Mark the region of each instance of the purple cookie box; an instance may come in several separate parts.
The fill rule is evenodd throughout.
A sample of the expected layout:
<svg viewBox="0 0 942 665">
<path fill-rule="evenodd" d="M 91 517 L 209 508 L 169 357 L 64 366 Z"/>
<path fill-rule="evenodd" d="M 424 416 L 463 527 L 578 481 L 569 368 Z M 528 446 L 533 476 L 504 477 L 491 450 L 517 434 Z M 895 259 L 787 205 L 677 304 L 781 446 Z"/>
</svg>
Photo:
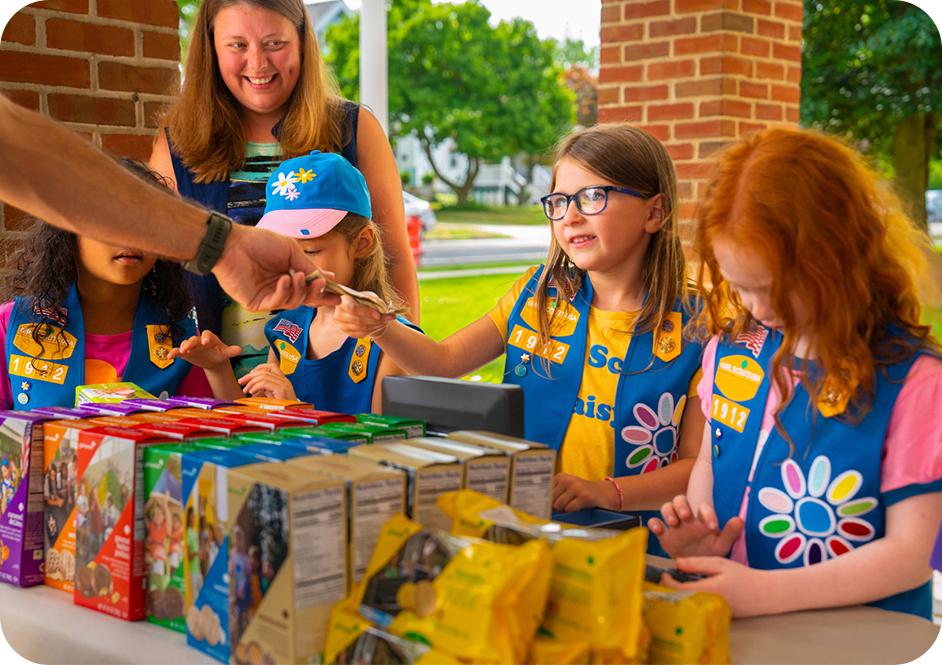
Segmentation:
<svg viewBox="0 0 942 665">
<path fill-rule="evenodd" d="M 47 418 L 66 419 L 82 419 L 92 417 L 96 414 L 78 408 L 57 406 L 51 406 L 47 407 L 40 407 L 31 411 L 30 413 L 37 414 Z"/>
<path fill-rule="evenodd" d="M 128 405 L 126 401 L 117 403 L 84 403 L 79 409 L 90 413 L 92 417 L 96 415 L 102 415 L 121 416 L 139 413 L 146 410 L 144 408 L 134 405 Z"/>
<path fill-rule="evenodd" d="M 168 398 L 168 401 L 176 405 L 180 406 L 204 409 L 209 410 L 222 406 L 231 406 L 236 404 L 233 402 L 211 398 L 199 397 L 176 396 Z"/>
<path fill-rule="evenodd" d="M 183 408 L 180 404 L 176 404 L 168 400 L 145 398 L 131 398 L 122 402 L 122 404 L 131 405 L 138 407 L 143 411 L 162 412 L 177 408 Z"/>
<path fill-rule="evenodd" d="M 53 416 L 32 412 L 0 411 L 0 443 L 3 447 L 2 457 L 7 459 L 19 457 L 20 477 L 12 493 L 3 506 L 2 496 L 4 489 L 0 484 L 0 508 L 5 508 L 0 515 L 0 538 L 8 554 L 6 558 L 0 557 L 0 581 L 20 587 L 34 586 L 43 582 L 43 564 L 44 560 L 42 494 L 43 447 L 41 432 L 36 440 L 32 439 L 34 424 L 56 418 Z M 21 446 L 19 452 L 13 452 L 17 443 Z M 40 509 L 29 511 L 30 506 Z"/>
</svg>

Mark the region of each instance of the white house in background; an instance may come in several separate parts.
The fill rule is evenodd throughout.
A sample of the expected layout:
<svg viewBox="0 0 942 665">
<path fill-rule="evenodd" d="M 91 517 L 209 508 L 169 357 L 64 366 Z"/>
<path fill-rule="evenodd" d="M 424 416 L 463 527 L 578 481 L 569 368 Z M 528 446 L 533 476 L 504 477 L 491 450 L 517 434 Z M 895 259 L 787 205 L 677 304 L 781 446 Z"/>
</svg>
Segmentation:
<svg viewBox="0 0 942 665">
<path fill-rule="evenodd" d="M 313 26 L 319 43 L 323 48 L 327 28 L 335 22 L 346 16 L 355 13 L 348 8 L 344 0 L 329 0 L 325 2 L 309 3 L 304 3 L 311 17 Z"/>
<path fill-rule="evenodd" d="M 526 182 L 524 175 L 514 165 L 510 156 L 503 158 L 499 163 L 481 165 L 472 193 L 472 198 L 480 203 L 490 205 L 513 205 L 517 203 L 517 194 Z M 395 139 L 394 151 L 400 172 L 407 174 L 411 185 L 421 185 L 426 174 L 434 172 L 418 138 L 412 135 Z M 449 139 L 434 147 L 432 151 L 436 165 L 446 178 L 453 182 L 463 182 L 468 166 L 467 156 L 454 151 L 454 143 Z M 550 190 L 551 169 L 541 165 L 534 168 L 533 181 L 528 188 L 528 200 L 533 203 Z M 436 192 L 447 193 L 453 191 L 436 178 L 432 185 Z"/>
<path fill-rule="evenodd" d="M 491 205 L 517 204 L 517 193 L 525 182 L 524 176 L 515 169 L 510 157 L 504 157 L 499 164 L 485 164 L 481 166 L 471 196 L 478 202 Z M 418 139 L 412 135 L 403 137 L 394 137 L 394 150 L 400 172 L 409 174 L 409 184 L 419 186 L 426 173 L 434 173 Z M 305 2 L 322 51 L 325 44 L 325 35 L 329 26 L 346 16 L 354 13 L 343 0 L 328 0 L 324 2 Z M 454 144 L 450 139 L 433 148 L 435 163 L 448 179 L 454 182 L 464 181 L 468 160 L 463 154 L 454 152 Z M 533 181 L 529 188 L 529 199 L 532 203 L 548 191 L 551 175 L 550 168 L 538 165 L 534 170 Z M 436 178 L 432 185 L 435 191 L 446 193 L 452 191 Z"/>
</svg>

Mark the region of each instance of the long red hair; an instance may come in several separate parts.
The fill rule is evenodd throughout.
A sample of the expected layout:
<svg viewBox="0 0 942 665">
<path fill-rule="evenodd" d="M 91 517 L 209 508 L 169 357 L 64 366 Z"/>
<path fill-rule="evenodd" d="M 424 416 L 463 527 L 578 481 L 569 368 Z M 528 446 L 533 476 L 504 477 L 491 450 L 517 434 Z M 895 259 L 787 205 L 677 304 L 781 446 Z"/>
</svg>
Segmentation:
<svg viewBox="0 0 942 665">
<path fill-rule="evenodd" d="M 836 139 L 808 130 L 777 128 L 762 131 L 732 145 L 719 154 L 698 211 L 695 248 L 700 257 L 699 284 L 705 304 L 697 323 L 702 333 L 736 336 L 754 321 L 719 270 L 712 246 L 718 237 L 765 260 L 772 273 L 771 304 L 783 324 L 784 341 L 773 360 L 772 375 L 783 396 L 789 395 L 790 385 L 780 368 L 793 362 L 796 342 L 801 335 L 810 340 L 819 370 L 812 378 L 802 371 L 804 383 L 816 403 L 847 399 L 846 416 L 854 421 L 864 416 L 872 405 L 877 371 L 922 349 L 939 352 L 939 343 L 921 321 L 922 297 L 926 295 L 928 239 L 903 212 L 898 199 L 856 152 Z M 800 330 L 791 299 L 800 301 L 806 320 Z"/>
</svg>

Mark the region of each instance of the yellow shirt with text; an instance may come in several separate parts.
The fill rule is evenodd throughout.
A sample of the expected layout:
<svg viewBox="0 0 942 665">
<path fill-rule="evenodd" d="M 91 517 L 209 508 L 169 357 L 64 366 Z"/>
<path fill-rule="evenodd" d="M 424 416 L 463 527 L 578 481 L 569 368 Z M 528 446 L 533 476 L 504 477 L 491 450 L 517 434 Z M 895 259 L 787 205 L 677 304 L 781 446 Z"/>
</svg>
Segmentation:
<svg viewBox="0 0 942 665">
<path fill-rule="evenodd" d="M 612 474 L 614 458 L 614 407 L 619 375 L 632 337 L 632 329 L 637 312 L 609 312 L 590 306 L 583 374 L 573 411 L 559 455 L 558 471 L 597 481 Z M 511 313 L 525 286 L 537 268 L 532 266 L 514 285 L 488 314 L 497 327 L 506 345 L 508 322 Z M 690 382 L 689 396 L 695 397 L 700 374 L 699 370 Z M 508 357 L 508 363 L 512 366 L 521 359 Z M 541 362 L 534 358 L 528 362 Z"/>
</svg>

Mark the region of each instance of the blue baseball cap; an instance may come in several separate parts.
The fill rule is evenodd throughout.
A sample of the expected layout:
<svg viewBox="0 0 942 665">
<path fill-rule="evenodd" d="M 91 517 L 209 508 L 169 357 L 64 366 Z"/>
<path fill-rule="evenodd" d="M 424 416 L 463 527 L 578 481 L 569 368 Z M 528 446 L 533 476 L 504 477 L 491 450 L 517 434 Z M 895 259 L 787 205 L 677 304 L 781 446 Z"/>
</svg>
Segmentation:
<svg viewBox="0 0 942 665">
<path fill-rule="evenodd" d="M 371 208 L 369 192 L 363 175 L 340 154 L 313 151 L 309 154 L 284 161 L 273 172 L 267 183 L 265 213 L 256 226 L 290 237 L 302 239 L 319 237 L 330 231 L 350 212 L 371 219 Z"/>
</svg>

